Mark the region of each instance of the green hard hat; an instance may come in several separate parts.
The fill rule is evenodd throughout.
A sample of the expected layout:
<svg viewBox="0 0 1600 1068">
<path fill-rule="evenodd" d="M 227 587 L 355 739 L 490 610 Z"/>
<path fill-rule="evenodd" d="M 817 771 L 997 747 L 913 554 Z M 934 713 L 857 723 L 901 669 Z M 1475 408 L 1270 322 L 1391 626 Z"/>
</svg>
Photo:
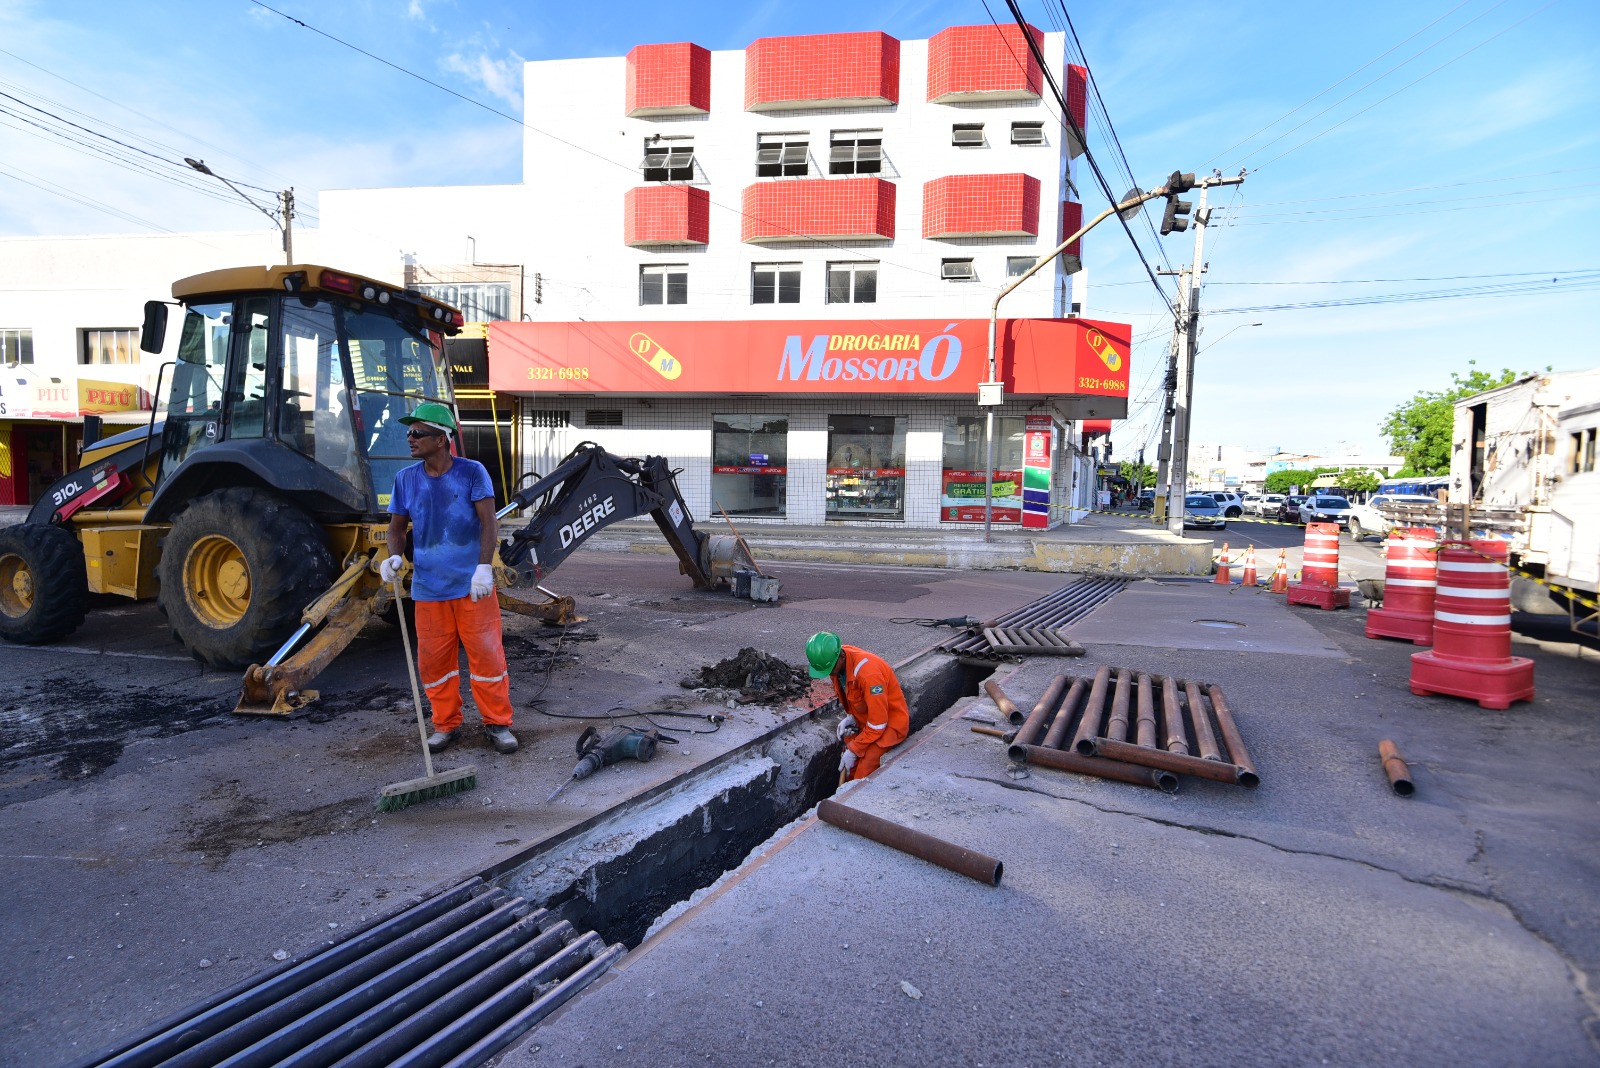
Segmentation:
<svg viewBox="0 0 1600 1068">
<path fill-rule="evenodd" d="M 417 406 L 409 415 L 401 417 L 399 421 L 404 424 L 412 424 L 418 422 L 424 422 L 448 428 L 453 431 L 457 426 L 453 413 L 446 405 L 435 402 L 427 402 Z"/>
<path fill-rule="evenodd" d="M 819 679 L 828 677 L 832 672 L 840 656 L 842 645 L 839 635 L 829 632 L 819 632 L 809 638 L 806 647 L 810 678 Z"/>
</svg>

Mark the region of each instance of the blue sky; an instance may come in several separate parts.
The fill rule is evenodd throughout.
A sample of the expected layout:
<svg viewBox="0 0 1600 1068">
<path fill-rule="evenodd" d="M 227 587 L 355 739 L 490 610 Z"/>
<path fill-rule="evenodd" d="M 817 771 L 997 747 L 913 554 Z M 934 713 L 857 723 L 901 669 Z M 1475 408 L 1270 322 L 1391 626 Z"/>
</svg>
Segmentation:
<svg viewBox="0 0 1600 1068">
<path fill-rule="evenodd" d="M 1252 172 L 1243 186 L 1215 197 L 1195 402 L 1195 440 L 1301 451 L 1380 450 L 1383 415 L 1418 390 L 1443 388 L 1466 367 L 1570 370 L 1600 365 L 1593 319 L 1600 252 L 1600 6 L 1589 0 L 1440 0 L 1305 7 L 1275 2 L 1130 6 L 1100 1 L 1066 5 L 1122 149 L 1092 110 L 1089 143 L 1116 194 L 1129 184 L 1121 157 L 1146 189 L 1172 170 Z M 907 40 L 1008 15 L 1002 2 L 872 3 L 640 4 L 623 0 L 603 8 L 457 0 L 272 0 L 271 6 L 488 107 L 454 97 L 245 0 L 46 3 L 0 0 L 0 134 L 0 236 L 244 229 L 266 220 L 201 180 L 197 189 L 148 156 L 157 178 L 42 135 L 25 120 L 40 107 L 161 158 L 200 157 L 222 174 L 272 190 L 293 184 L 310 225 L 319 188 L 519 181 L 522 128 L 487 109 L 522 115 L 521 61 L 624 53 L 636 43 L 689 39 L 712 49 L 742 48 L 757 36 L 879 29 Z M 1171 322 L 1127 236 L 1107 223 L 1086 240 L 1090 315 L 1134 324 L 1134 409 L 1114 437 L 1120 458 L 1152 440 L 1153 396 Z M 1158 239 L 1142 222 L 1133 231 L 1151 264 L 1180 266 L 1193 258 L 1190 234 Z M 1061 4 L 1025 0 L 1024 15 L 1046 31 L 1064 26 Z M 1106 204 L 1085 170 L 1084 199 L 1091 215 Z M 1389 299 L 1469 290 L 1465 299 Z"/>
</svg>

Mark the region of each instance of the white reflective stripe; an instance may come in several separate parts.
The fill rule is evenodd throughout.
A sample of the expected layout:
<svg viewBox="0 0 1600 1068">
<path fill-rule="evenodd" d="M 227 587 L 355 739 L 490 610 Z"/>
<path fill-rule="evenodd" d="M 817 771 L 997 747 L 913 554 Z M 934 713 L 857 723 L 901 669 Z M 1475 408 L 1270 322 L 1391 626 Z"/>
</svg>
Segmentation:
<svg viewBox="0 0 1600 1068">
<path fill-rule="evenodd" d="M 1419 560 L 1396 560 L 1392 559 L 1387 562 L 1387 568 L 1391 570 L 1423 570 L 1431 572 L 1437 570 L 1431 561 Z"/>
<path fill-rule="evenodd" d="M 1387 586 L 1422 587 L 1436 587 L 1436 581 L 1431 579 L 1419 579 L 1389 578 L 1385 580 Z"/>
<path fill-rule="evenodd" d="M 883 723 L 869 723 L 867 725 L 868 729 L 877 730 L 884 730 L 887 726 L 887 722 Z"/>
<path fill-rule="evenodd" d="M 866 666 L 867 662 L 864 658 L 863 660 L 859 662 L 856 668 L 852 673 L 852 677 L 859 675 L 860 671 Z"/>
<path fill-rule="evenodd" d="M 1506 570 L 1506 566 L 1498 563 L 1461 562 L 1446 560 L 1440 560 L 1438 564 L 1439 569 L 1462 572 L 1489 573 Z"/>
<path fill-rule="evenodd" d="M 1441 596 L 1448 596 L 1466 599 L 1497 599 L 1509 602 L 1508 590 L 1504 587 L 1495 589 L 1450 587 L 1440 585 L 1437 592 Z"/>
<path fill-rule="evenodd" d="M 1398 548 L 1432 548 L 1438 544 L 1434 541 L 1418 539 L 1398 538 L 1392 538 L 1388 541 L 1390 546 Z"/>
<path fill-rule="evenodd" d="M 424 683 L 424 689 L 430 689 L 459 676 L 459 669 L 452 671 L 436 680 Z"/>
<path fill-rule="evenodd" d="M 507 677 L 507 672 L 502 674 L 490 677 L 480 676 L 473 674 L 469 675 L 470 681 L 481 682 L 489 682 L 489 683 L 501 681 Z"/>
<path fill-rule="evenodd" d="M 1509 626 L 1511 619 L 1510 615 L 1487 616 L 1483 615 L 1465 615 L 1440 611 L 1436 611 L 1435 616 L 1436 621 L 1443 621 L 1452 623 L 1476 625 L 1490 625 Z"/>
</svg>

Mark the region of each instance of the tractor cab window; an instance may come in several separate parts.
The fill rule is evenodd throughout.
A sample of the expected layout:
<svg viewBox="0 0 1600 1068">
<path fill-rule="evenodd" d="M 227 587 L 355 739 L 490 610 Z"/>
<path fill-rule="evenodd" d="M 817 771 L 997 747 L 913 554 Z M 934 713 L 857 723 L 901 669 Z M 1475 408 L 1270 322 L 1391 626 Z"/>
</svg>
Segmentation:
<svg viewBox="0 0 1600 1068">
<path fill-rule="evenodd" d="M 233 305 L 229 303 L 191 305 L 186 311 L 168 397 L 162 441 L 161 472 L 163 476 L 193 452 L 220 440 L 225 373 L 233 320 Z"/>
<path fill-rule="evenodd" d="M 354 487 L 365 492 L 366 484 L 358 456 L 343 360 L 340 351 L 333 306 L 323 301 L 285 300 L 283 316 L 283 341 L 280 355 L 281 373 L 277 423 L 277 439 L 332 471 Z"/>
<path fill-rule="evenodd" d="M 344 315 L 358 408 L 356 426 L 367 455 L 380 508 L 387 508 L 394 478 L 399 469 L 413 463 L 400 418 L 424 401 L 435 401 L 454 407 L 443 348 L 437 335 L 409 327 L 386 315 L 347 310 Z"/>
<path fill-rule="evenodd" d="M 234 332 L 238 337 L 238 343 L 234 346 L 229 385 L 230 392 L 227 417 L 229 439 L 260 438 L 266 435 L 266 410 L 269 302 L 264 296 L 243 300 L 234 324 Z"/>
</svg>

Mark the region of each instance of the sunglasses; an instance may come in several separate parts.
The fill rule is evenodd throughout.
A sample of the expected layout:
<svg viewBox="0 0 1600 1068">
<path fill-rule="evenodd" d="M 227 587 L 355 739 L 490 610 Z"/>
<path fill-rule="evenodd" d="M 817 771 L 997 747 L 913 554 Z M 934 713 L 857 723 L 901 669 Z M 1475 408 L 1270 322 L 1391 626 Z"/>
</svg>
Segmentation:
<svg viewBox="0 0 1600 1068">
<path fill-rule="evenodd" d="M 445 436 L 435 431 L 418 429 L 414 428 L 407 431 L 406 436 L 409 439 L 418 439 L 436 436 Z"/>
</svg>

